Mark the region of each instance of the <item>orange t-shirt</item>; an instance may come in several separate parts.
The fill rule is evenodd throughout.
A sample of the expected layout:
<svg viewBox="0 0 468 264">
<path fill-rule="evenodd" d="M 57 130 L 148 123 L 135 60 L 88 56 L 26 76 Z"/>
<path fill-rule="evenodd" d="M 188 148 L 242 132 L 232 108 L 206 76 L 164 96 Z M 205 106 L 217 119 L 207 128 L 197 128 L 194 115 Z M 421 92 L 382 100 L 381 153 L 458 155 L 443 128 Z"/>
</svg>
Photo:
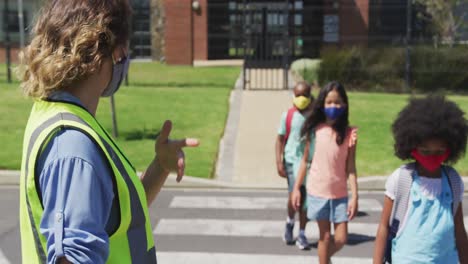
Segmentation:
<svg viewBox="0 0 468 264">
<path fill-rule="evenodd" d="M 336 133 L 330 125 L 322 124 L 315 129 L 315 149 L 307 184 L 307 190 L 310 195 L 328 199 L 334 199 L 343 198 L 348 196 L 347 187 L 346 163 L 349 150 L 353 143 L 350 136 L 353 128 L 349 127 L 347 130 L 345 139 L 341 145 L 336 144 Z"/>
</svg>

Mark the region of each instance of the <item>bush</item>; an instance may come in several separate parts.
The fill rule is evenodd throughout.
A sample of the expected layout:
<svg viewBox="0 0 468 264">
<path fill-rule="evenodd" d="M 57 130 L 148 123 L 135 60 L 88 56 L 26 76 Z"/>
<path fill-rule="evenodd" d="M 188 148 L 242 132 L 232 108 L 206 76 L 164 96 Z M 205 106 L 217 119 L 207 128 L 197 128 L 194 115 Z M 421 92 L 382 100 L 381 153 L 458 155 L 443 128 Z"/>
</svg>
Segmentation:
<svg viewBox="0 0 468 264">
<path fill-rule="evenodd" d="M 460 47 L 444 47 L 436 49 L 429 47 L 419 47 L 413 50 L 412 51 L 412 69 L 411 73 L 413 86 L 422 91 L 431 91 L 444 89 L 454 91 L 468 91 L 468 73 L 466 69 L 468 66 L 468 47 L 458 46 Z"/>
<path fill-rule="evenodd" d="M 318 82 L 318 69 L 319 71 L 321 61 L 318 59 L 310 59 L 304 58 L 294 61 L 291 65 L 291 71 L 292 71 L 294 75 L 299 76 L 302 80 L 306 81 L 311 84 Z"/>
<path fill-rule="evenodd" d="M 322 50 L 321 55 L 322 62 L 318 71 L 318 80 L 322 85 L 332 80 L 338 80 L 344 83 L 349 89 L 395 92 L 405 92 L 405 75 L 406 51 L 404 47 L 385 47 L 373 48 L 353 47 L 346 49 L 327 48 Z M 435 91 L 442 89 L 453 91 L 468 91 L 468 71 L 463 70 L 468 67 L 468 47 L 464 46 L 435 48 L 426 46 L 419 46 L 411 48 L 411 88 L 424 92 Z"/>
</svg>

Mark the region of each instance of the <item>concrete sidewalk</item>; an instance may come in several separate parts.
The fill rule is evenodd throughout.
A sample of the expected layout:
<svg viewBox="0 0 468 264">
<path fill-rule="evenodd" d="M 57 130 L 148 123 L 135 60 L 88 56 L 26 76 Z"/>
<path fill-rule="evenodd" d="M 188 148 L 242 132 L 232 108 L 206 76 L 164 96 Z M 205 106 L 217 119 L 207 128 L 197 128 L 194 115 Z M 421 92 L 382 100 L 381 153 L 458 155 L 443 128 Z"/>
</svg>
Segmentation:
<svg viewBox="0 0 468 264">
<path fill-rule="evenodd" d="M 220 143 L 220 148 L 218 158 L 214 183 L 224 187 L 228 186 L 236 188 L 240 186 L 252 188 L 263 188 L 286 189 L 287 184 L 286 179 L 279 177 L 276 170 L 275 151 L 275 142 L 282 112 L 287 110 L 292 105 L 292 91 L 279 90 L 269 91 L 250 91 L 241 89 L 240 76 L 230 97 L 230 110 L 224 135 Z M 358 177 L 359 190 L 384 190 L 387 176 Z M 468 187 L 468 178 L 465 176 L 464 180 Z"/>
</svg>

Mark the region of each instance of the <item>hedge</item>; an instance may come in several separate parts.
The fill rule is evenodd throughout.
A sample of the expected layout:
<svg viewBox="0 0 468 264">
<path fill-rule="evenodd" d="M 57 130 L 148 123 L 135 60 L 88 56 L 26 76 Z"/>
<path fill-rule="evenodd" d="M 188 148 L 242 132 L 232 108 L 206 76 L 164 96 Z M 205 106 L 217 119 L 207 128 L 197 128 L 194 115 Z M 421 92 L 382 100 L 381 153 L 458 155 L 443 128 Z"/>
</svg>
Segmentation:
<svg viewBox="0 0 468 264">
<path fill-rule="evenodd" d="M 405 92 L 405 77 L 406 51 L 404 47 L 389 47 L 373 48 L 353 47 L 345 49 L 328 48 L 322 50 L 320 67 L 318 71 L 318 80 L 321 85 L 331 80 L 338 80 L 346 84 L 347 88 L 358 90 L 383 91 L 390 92 Z M 410 53 L 411 65 L 410 75 L 411 79 L 411 86 L 413 90 L 426 92 L 441 90 L 441 89 L 460 92 L 468 92 L 468 71 L 464 70 L 468 68 L 468 46 L 446 47 L 435 48 L 427 46 L 411 47 Z"/>
</svg>

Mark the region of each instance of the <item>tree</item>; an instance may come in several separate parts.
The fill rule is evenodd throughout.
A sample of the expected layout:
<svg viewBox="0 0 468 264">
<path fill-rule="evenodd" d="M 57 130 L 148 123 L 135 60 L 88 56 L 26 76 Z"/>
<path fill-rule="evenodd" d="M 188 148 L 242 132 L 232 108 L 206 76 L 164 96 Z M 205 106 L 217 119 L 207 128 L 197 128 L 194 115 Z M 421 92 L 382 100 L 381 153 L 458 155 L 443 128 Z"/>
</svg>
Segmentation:
<svg viewBox="0 0 468 264">
<path fill-rule="evenodd" d="M 459 35 L 462 28 L 466 27 L 467 19 L 468 0 L 413 0 L 414 2 L 424 7 L 423 11 L 418 13 L 418 18 L 424 20 L 428 21 L 432 29 L 436 43 L 441 42 L 452 46 Z"/>
</svg>

